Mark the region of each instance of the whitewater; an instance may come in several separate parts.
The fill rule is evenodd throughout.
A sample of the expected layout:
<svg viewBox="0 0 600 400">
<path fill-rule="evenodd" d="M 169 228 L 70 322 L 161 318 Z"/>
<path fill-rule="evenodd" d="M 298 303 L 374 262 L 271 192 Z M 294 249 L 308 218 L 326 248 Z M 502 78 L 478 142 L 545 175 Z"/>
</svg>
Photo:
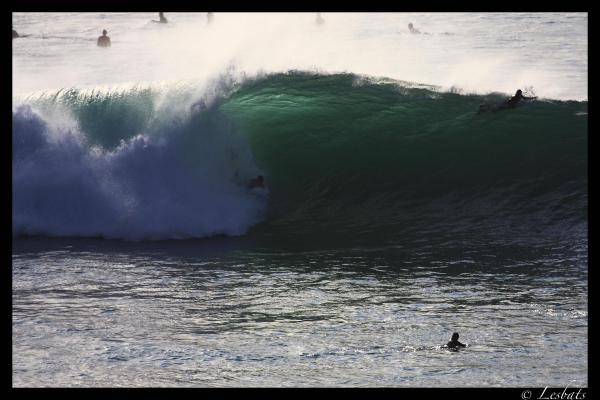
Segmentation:
<svg viewBox="0 0 600 400">
<path fill-rule="evenodd" d="M 165 13 L 169 23 L 155 23 L 158 13 L 13 13 L 13 26 L 12 100 L 13 386 L 551 386 L 587 386 L 588 82 L 588 13 L 321 13 L 324 23 L 316 24 L 316 13 L 213 13 Z M 518 89 L 538 99 L 508 110 L 479 113 L 480 104 L 500 105 Z M 455 354 L 440 348 L 455 330 L 471 346 Z M 104 28 L 113 44 L 107 49 L 95 45 Z M 264 175 L 267 188 L 249 190 L 249 181 Z M 410 34 L 409 22 L 421 32 Z"/>
</svg>

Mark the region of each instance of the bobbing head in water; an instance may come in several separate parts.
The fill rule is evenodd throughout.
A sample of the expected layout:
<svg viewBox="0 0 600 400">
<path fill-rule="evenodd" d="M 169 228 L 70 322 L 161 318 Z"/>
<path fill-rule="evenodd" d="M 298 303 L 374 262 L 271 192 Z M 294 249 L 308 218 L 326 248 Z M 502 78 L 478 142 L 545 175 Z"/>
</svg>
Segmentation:
<svg viewBox="0 0 600 400">
<path fill-rule="evenodd" d="M 457 332 L 454 332 L 451 338 L 451 341 L 448 342 L 446 346 L 447 348 L 452 349 L 456 349 L 459 347 L 466 347 L 466 345 L 458 341 L 459 335 Z"/>
</svg>

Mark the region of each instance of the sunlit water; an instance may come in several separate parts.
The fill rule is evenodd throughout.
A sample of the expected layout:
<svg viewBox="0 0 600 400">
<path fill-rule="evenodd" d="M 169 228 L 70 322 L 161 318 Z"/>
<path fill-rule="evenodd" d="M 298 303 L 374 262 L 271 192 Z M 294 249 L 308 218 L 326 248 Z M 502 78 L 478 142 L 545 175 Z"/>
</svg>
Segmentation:
<svg viewBox="0 0 600 400">
<path fill-rule="evenodd" d="M 364 74 L 482 93 L 495 91 L 513 94 L 517 88 L 528 88 L 539 96 L 556 99 L 587 100 L 588 50 L 588 13 L 323 13 L 324 25 L 316 26 L 314 13 L 216 13 L 212 23 L 208 25 L 205 13 L 166 13 L 169 24 L 152 23 L 157 13 L 61 13 L 55 14 L 13 13 L 13 27 L 21 34 L 30 36 L 13 40 L 13 90 L 20 94 L 63 87 L 132 84 L 143 82 L 177 82 L 189 80 L 203 80 L 232 68 L 249 75 L 261 72 L 278 72 L 293 69 Z M 97 48 L 95 42 L 105 28 L 112 42 L 111 49 Z M 407 27 L 411 21 L 423 34 L 410 34 Z"/>
<path fill-rule="evenodd" d="M 33 239 L 16 242 L 13 267 L 13 381 L 15 386 L 564 386 L 587 386 L 587 280 L 585 248 L 559 253 L 569 258 L 554 259 L 548 250 L 511 247 L 465 251 L 426 247 L 419 249 L 358 249 L 293 252 L 254 251 L 224 242 L 143 245 L 92 241 Z M 455 353 L 440 348 L 455 330 L 468 347 Z"/>
</svg>

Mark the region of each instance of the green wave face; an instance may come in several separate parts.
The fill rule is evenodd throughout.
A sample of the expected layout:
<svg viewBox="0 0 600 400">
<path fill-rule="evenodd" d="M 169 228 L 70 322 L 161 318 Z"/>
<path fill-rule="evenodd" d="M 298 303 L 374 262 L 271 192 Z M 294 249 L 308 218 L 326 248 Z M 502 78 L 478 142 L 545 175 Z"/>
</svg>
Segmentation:
<svg viewBox="0 0 600 400">
<path fill-rule="evenodd" d="M 506 99 L 498 95 L 480 96 L 437 92 L 427 87 L 411 88 L 396 82 L 368 80 L 350 74 L 322 75 L 292 73 L 272 76 L 246 84 L 221 106 L 221 111 L 234 120 L 249 137 L 259 166 L 265 170 L 272 193 L 270 218 L 261 230 L 275 234 L 338 236 L 395 243 L 410 233 L 440 232 L 471 236 L 493 233 L 494 237 L 528 237 L 572 229 L 580 231 L 587 219 L 587 102 L 539 101 L 499 112 L 478 113 L 479 105 L 499 103 Z"/>
</svg>

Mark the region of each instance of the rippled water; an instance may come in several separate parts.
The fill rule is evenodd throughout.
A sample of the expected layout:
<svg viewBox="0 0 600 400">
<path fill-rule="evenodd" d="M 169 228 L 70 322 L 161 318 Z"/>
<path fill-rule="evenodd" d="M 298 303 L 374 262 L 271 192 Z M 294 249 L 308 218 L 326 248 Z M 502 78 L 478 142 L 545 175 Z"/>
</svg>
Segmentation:
<svg viewBox="0 0 600 400">
<path fill-rule="evenodd" d="M 88 240 L 29 239 L 16 241 L 13 260 L 13 386 L 557 386 L 587 386 L 587 248 L 568 250 L 555 246 L 556 259 L 549 248 L 496 247 L 493 251 L 476 248 L 464 250 L 431 247 L 282 252 L 252 250 L 236 241 L 136 244 Z M 440 348 L 455 330 L 468 347 L 455 353 Z"/>
</svg>

